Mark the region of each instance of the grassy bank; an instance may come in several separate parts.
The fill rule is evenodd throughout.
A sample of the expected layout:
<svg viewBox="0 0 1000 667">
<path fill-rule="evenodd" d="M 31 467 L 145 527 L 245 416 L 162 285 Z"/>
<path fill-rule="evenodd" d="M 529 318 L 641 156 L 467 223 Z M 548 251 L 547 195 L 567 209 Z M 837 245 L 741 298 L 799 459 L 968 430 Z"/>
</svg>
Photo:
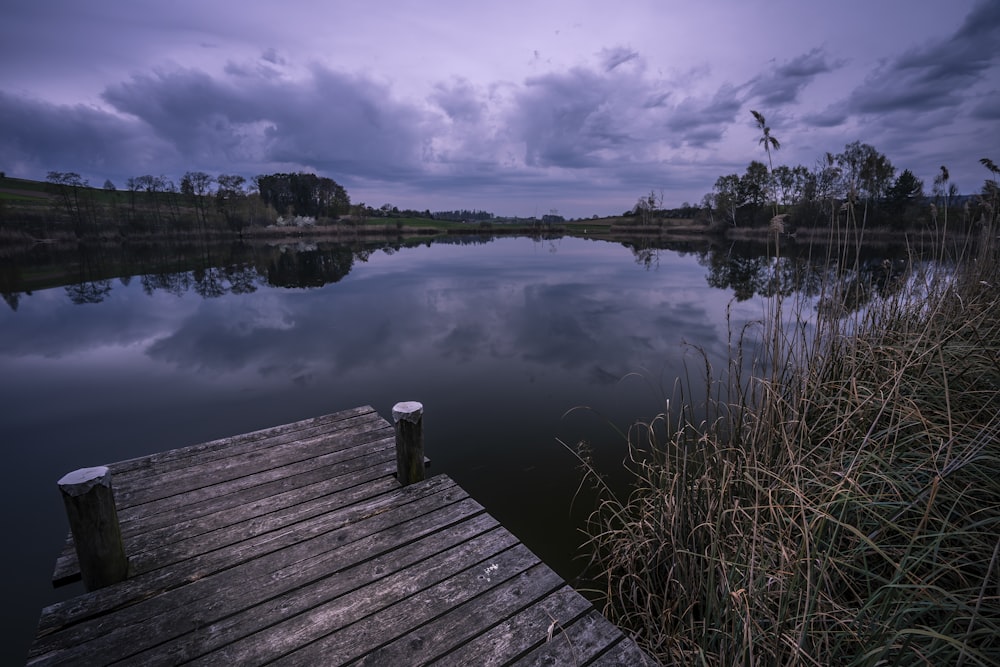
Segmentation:
<svg viewBox="0 0 1000 667">
<path fill-rule="evenodd" d="M 705 361 L 703 381 L 686 381 L 662 415 L 629 431 L 629 466 L 635 476 L 635 489 L 625 498 L 606 489 L 590 524 L 591 542 L 607 614 L 667 664 L 825 665 L 1000 664 L 1000 248 L 996 216 L 991 211 L 974 242 L 958 250 L 934 244 L 906 277 L 862 309 L 850 312 L 851 261 L 830 257 L 845 280 L 832 280 L 817 304 L 771 299 L 759 326 L 734 332 L 729 367 L 720 371 Z"/>
</svg>

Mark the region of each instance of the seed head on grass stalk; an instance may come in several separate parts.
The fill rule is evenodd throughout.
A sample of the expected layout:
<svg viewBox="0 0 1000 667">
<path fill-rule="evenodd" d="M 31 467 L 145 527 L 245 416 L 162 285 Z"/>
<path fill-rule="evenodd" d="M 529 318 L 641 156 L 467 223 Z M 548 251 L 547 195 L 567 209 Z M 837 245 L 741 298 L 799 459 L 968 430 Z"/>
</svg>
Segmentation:
<svg viewBox="0 0 1000 667">
<path fill-rule="evenodd" d="M 628 499 L 607 498 L 592 516 L 591 544 L 606 583 L 607 612 L 666 663 L 903 665 L 920 664 L 1000 665 L 1000 288 L 1000 253 L 995 212 L 975 242 L 941 269 L 947 245 L 942 239 L 931 251 L 932 263 L 913 257 L 913 274 L 885 292 L 871 291 L 863 310 L 849 305 L 816 317 L 811 336 L 800 334 L 809 306 L 799 303 L 788 320 L 773 317 L 736 333 L 726 374 L 717 378 L 707 363 L 704 377 L 686 380 L 725 388 L 707 395 L 706 415 L 696 419 L 692 409 L 674 410 L 641 446 L 633 431 L 628 439 L 637 484 Z M 744 369 L 745 351 L 762 339 L 770 353 L 761 364 Z M 831 282 L 852 275 L 849 259 L 832 252 Z M 844 287 L 831 283 L 822 294 L 847 294 Z M 690 398 L 701 393 L 690 385 L 677 392 Z"/>
<path fill-rule="evenodd" d="M 776 191 L 773 181 L 773 166 L 771 154 L 771 150 L 779 150 L 781 145 L 778 139 L 771 134 L 771 129 L 767 124 L 764 116 L 759 111 L 751 110 L 751 113 L 756 121 L 757 127 L 761 132 L 761 136 L 758 142 L 759 145 L 763 145 L 768 159 L 768 176 L 772 186 L 773 215 L 778 216 Z"/>
</svg>

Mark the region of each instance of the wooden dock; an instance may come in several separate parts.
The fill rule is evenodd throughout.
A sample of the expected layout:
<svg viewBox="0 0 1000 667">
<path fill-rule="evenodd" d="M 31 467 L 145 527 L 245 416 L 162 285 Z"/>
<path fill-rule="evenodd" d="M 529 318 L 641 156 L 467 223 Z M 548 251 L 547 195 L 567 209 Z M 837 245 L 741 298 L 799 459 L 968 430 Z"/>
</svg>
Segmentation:
<svg viewBox="0 0 1000 667">
<path fill-rule="evenodd" d="M 267 663 L 305 665 L 639 665 L 655 663 L 504 528 L 450 478 L 441 474 L 402 488 L 397 482 L 394 427 L 368 406 L 308 420 L 109 465 L 129 570 L 126 580 L 44 608 L 27 664 L 253 665 Z M 80 578 L 71 541 L 57 562 L 54 583 Z"/>
</svg>

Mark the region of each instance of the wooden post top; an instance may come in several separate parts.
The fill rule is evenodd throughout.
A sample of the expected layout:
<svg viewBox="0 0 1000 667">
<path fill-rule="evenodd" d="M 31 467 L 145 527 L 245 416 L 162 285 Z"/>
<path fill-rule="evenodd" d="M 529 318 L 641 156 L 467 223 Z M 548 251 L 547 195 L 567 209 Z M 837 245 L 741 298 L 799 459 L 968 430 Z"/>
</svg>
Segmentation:
<svg viewBox="0 0 1000 667">
<path fill-rule="evenodd" d="M 83 495 L 96 486 L 110 487 L 111 479 L 109 468 L 105 466 L 97 466 L 99 467 L 82 468 L 66 474 L 58 482 L 58 486 L 63 492 L 73 496 Z"/>
<path fill-rule="evenodd" d="M 422 417 L 423 407 L 422 403 L 414 401 L 397 402 L 393 407 L 392 412 L 394 423 L 398 423 L 401 419 L 415 424 Z"/>
</svg>

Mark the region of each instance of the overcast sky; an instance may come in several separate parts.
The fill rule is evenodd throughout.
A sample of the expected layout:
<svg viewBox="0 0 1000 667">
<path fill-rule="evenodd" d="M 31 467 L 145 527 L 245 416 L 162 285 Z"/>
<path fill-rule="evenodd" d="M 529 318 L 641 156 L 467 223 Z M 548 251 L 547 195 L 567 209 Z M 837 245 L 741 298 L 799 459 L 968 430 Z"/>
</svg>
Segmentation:
<svg viewBox="0 0 1000 667">
<path fill-rule="evenodd" d="M 963 192 L 977 192 L 987 174 L 978 159 L 1000 157 L 1000 0 L 843 0 L 823 3 L 798 0 L 605 0 L 473 2 L 466 0 L 264 1 L 228 0 L 121 1 L 9 0 L 0 23 L 0 169 L 12 176 L 43 178 L 49 170 L 76 171 L 96 185 L 147 173 L 178 179 L 187 169 L 253 175 L 278 171 L 312 171 L 344 184 L 354 202 L 422 209 L 479 208 L 503 215 L 542 215 L 553 209 L 568 217 L 621 213 L 650 191 L 662 192 L 666 204 L 697 203 L 723 173 L 742 172 L 751 159 L 763 159 L 750 109 L 761 110 L 782 146 L 774 163 L 813 166 L 822 155 L 855 140 L 873 144 L 900 170 L 910 168 L 929 185 L 943 163 Z"/>
</svg>

